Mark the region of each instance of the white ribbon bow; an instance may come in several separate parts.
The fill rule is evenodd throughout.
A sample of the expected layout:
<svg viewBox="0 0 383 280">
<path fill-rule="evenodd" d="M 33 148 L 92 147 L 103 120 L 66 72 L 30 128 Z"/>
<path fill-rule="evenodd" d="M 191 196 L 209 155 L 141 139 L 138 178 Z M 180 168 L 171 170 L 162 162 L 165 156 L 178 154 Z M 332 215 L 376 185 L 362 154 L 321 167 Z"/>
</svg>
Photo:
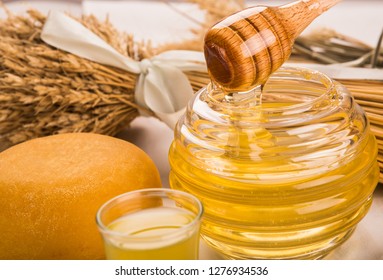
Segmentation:
<svg viewBox="0 0 383 280">
<path fill-rule="evenodd" d="M 63 13 L 57 12 L 51 12 L 48 17 L 43 28 L 41 36 L 42 40 L 48 44 L 71 53 L 98 63 L 113 66 L 139 75 L 135 88 L 135 97 L 137 104 L 151 110 L 164 122 L 173 129 L 180 116 L 184 113 L 184 110 L 188 102 L 193 95 L 193 90 L 188 79 L 182 71 L 191 71 L 206 72 L 206 66 L 203 53 L 194 51 L 167 51 L 148 59 L 138 61 L 122 55 L 103 40 L 81 24 Z"/>
</svg>

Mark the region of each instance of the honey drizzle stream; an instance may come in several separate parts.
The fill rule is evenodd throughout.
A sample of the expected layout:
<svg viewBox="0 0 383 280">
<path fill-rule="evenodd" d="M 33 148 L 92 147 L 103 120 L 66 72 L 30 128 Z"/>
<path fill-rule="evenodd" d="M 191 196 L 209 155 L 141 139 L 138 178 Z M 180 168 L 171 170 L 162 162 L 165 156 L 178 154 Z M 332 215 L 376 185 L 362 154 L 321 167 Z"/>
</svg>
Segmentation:
<svg viewBox="0 0 383 280">
<path fill-rule="evenodd" d="M 249 149 L 247 137 L 247 133 L 241 124 L 241 112 L 240 107 L 244 100 L 250 99 L 252 101 L 243 109 L 247 110 L 254 109 L 254 115 L 256 119 L 261 121 L 262 117 L 262 110 L 255 110 L 262 105 L 262 99 L 264 87 L 264 84 L 255 87 L 247 92 L 226 91 L 226 90 L 212 80 L 211 81 L 212 87 L 212 91 L 220 91 L 223 93 L 224 97 L 222 101 L 227 104 L 230 111 L 230 120 L 229 118 L 230 128 L 229 137 L 227 143 L 227 147 L 225 150 L 225 155 L 230 158 L 239 158 L 246 155 L 243 154 L 243 149 Z M 252 127 L 255 131 L 258 127 Z"/>
</svg>

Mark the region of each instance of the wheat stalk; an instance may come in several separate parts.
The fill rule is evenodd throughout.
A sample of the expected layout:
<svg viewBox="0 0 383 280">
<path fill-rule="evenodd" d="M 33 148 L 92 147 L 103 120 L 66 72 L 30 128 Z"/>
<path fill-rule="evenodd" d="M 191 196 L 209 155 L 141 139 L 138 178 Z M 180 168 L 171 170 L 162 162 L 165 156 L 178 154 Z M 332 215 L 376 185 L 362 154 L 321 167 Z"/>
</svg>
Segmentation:
<svg viewBox="0 0 383 280">
<path fill-rule="evenodd" d="M 18 143 L 34 138 L 58 133 L 75 132 L 92 132 L 110 135 L 114 135 L 127 126 L 138 114 L 138 109 L 146 111 L 134 102 L 134 90 L 137 78 L 136 74 L 96 63 L 57 49 L 46 44 L 40 39 L 41 30 L 47 17 L 35 10 L 30 10 L 26 16 L 14 15 L 3 6 L 7 13 L 7 18 L 0 20 L 0 151 Z M 81 23 L 108 43 L 123 55 L 128 56 L 138 61 L 152 56 L 166 49 L 172 49 L 171 44 L 153 49 L 150 42 L 136 42 L 131 35 L 119 33 L 108 20 L 101 22 L 91 15 L 78 19 Z M 192 88 L 196 91 L 208 83 L 208 75 L 195 72 L 187 72 Z"/>
<path fill-rule="evenodd" d="M 46 44 L 40 39 L 41 29 L 47 18 L 36 10 L 30 10 L 26 16 L 16 16 L 8 11 L 8 17 L 4 20 L 0 20 L 0 151 L 18 143 L 34 138 L 58 133 L 75 132 L 92 132 L 110 135 L 114 135 L 127 126 L 138 114 L 138 109 L 150 112 L 138 106 L 134 100 L 134 90 L 137 78 L 136 74 L 96 63 L 57 49 Z M 137 60 L 150 57 L 159 52 L 151 47 L 150 43 L 134 42 L 132 35 L 120 34 L 108 21 L 102 22 L 98 21 L 94 16 L 83 16 L 79 21 L 107 42 L 122 54 Z M 206 80 L 196 73 L 186 73 L 190 78 L 193 89 L 198 90 Z"/>
<path fill-rule="evenodd" d="M 0 149 L 4 149 L 10 146 L 32 138 L 58 133 L 73 132 L 94 132 L 112 135 L 116 133 L 125 126 L 138 115 L 138 107 L 134 102 L 134 87 L 137 76 L 111 67 L 103 66 L 51 47 L 42 42 L 40 38 L 41 29 L 45 21 L 45 16 L 34 10 L 29 12 L 29 16 L 16 16 L 8 12 L 8 18 L 0 21 Z M 81 18 L 81 22 L 123 54 L 140 58 L 144 56 L 146 51 L 142 46 L 137 46 L 129 36 L 122 38 L 108 22 L 100 23 L 93 16 Z"/>
</svg>

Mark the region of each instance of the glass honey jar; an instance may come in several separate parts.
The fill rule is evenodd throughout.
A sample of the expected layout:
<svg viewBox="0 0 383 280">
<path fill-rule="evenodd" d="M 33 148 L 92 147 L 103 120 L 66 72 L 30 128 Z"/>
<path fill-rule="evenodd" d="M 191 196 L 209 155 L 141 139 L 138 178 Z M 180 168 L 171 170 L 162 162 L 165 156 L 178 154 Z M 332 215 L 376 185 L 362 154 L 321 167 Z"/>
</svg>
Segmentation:
<svg viewBox="0 0 383 280">
<path fill-rule="evenodd" d="M 360 220 L 365 216 L 372 202 L 372 195 L 378 180 L 377 147 L 375 139 L 371 133 L 366 115 L 344 86 L 332 80 L 322 73 L 302 68 L 282 68 L 271 76 L 262 89 L 227 95 L 219 89 L 210 84 L 200 90 L 189 104 L 186 113 L 181 117 L 175 130 L 175 137 L 169 152 L 171 188 L 189 192 L 201 200 L 205 209 L 201 232 L 203 238 L 210 246 L 229 259 L 320 259 L 343 242 L 350 236 Z"/>
</svg>

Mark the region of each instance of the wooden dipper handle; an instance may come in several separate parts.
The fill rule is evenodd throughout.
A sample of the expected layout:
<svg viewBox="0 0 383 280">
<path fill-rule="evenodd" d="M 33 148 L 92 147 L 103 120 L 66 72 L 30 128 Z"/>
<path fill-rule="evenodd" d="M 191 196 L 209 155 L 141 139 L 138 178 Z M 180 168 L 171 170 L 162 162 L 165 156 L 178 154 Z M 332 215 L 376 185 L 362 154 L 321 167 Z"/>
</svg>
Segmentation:
<svg viewBox="0 0 383 280">
<path fill-rule="evenodd" d="M 207 33 L 205 37 L 204 51 L 210 77 L 227 92 L 246 91 L 258 85 L 264 84 L 270 75 L 286 61 L 290 55 L 295 38 L 318 16 L 342 0 L 303 0 L 278 7 L 270 7 L 258 6 L 249 8 L 234 14 L 217 23 Z"/>
</svg>

